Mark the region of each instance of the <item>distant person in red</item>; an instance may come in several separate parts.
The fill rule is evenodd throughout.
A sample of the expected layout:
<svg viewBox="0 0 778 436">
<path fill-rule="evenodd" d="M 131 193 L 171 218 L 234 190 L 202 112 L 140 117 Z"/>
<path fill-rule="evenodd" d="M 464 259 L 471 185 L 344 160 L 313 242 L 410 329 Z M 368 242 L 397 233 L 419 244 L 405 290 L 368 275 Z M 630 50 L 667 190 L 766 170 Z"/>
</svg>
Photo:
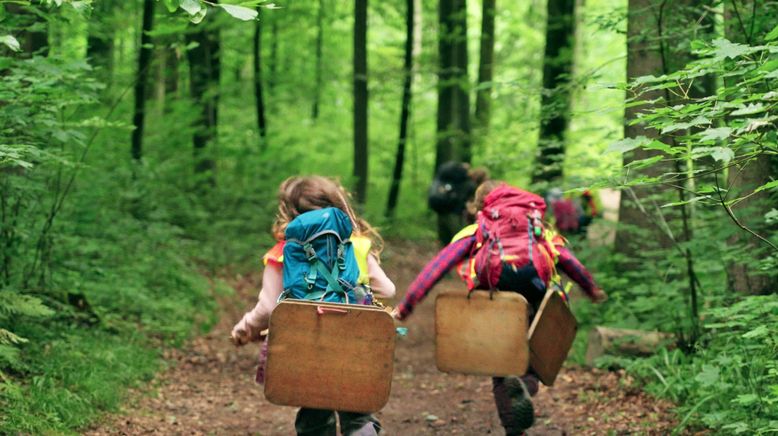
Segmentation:
<svg viewBox="0 0 778 436">
<path fill-rule="evenodd" d="M 555 226 L 563 235 L 585 234 L 589 225 L 598 214 L 598 210 L 592 193 L 588 190 L 584 191 L 579 198 L 566 198 L 560 188 L 552 188 L 547 193 L 545 197 L 546 203 L 552 211 Z"/>
<path fill-rule="evenodd" d="M 565 239 L 541 222 L 546 206 L 542 197 L 496 181 L 487 181 L 477 189 L 472 206 L 477 222 L 462 229 L 425 267 L 411 284 L 403 299 L 393 311 L 393 316 L 400 320 L 407 318 L 416 306 L 424 299 L 439 280 L 454 267 L 470 289 L 512 291 L 522 293 L 535 311 L 554 280 L 557 266 L 580 286 L 593 302 L 602 302 L 608 297 L 596 284 L 591 275 L 565 245 Z M 531 370 L 523 377 L 493 377 L 493 392 L 500 419 L 507 435 L 520 435 L 534 423 L 534 411 L 530 397 L 537 393 L 539 380 Z"/>
</svg>

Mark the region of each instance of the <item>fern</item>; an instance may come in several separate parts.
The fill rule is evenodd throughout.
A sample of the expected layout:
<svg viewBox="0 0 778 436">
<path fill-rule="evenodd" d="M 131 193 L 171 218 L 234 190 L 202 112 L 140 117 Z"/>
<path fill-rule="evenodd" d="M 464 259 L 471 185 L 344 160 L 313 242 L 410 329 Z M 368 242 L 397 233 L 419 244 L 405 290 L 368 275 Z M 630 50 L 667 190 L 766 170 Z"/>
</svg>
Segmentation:
<svg viewBox="0 0 778 436">
<path fill-rule="evenodd" d="M 0 292 L 0 319 L 15 315 L 33 317 L 46 317 L 50 316 L 54 313 L 51 309 L 44 305 L 40 299 L 32 296 L 20 294 L 13 291 Z"/>
</svg>

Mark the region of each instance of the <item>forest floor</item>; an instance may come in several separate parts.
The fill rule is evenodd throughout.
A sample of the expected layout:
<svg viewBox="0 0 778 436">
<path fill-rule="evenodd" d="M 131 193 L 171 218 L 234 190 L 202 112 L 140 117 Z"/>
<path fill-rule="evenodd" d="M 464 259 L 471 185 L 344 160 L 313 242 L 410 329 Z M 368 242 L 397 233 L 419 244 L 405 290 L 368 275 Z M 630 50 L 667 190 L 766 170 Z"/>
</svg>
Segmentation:
<svg viewBox="0 0 778 436">
<path fill-rule="evenodd" d="M 237 292 L 229 298 L 220 297 L 222 313 L 219 324 L 209 333 L 194 339 L 185 348 L 165 352 L 170 366 L 149 385 L 132 394 L 122 411 L 85 432 L 89 435 L 123 434 L 240 434 L 285 435 L 294 434 L 293 424 L 296 408 L 271 405 L 264 397 L 261 386 L 253 383 L 259 346 L 253 344 L 237 349 L 228 340 L 231 327 L 255 302 L 260 283 L 259 272 L 243 276 L 232 276 L 228 280 Z M 490 378 L 443 374 L 436 369 L 434 361 L 433 314 L 435 296 L 431 294 L 408 321 L 409 336 L 398 339 L 391 396 L 386 407 L 377 415 L 388 434 L 405 435 L 443 434 L 503 434 L 493 402 Z M 669 434 L 675 424 L 672 404 L 652 398 L 640 390 L 629 376 L 623 373 L 569 366 L 563 369 L 554 387 L 543 387 L 535 398 L 536 424 L 527 434 L 535 435 Z M 393 250 L 385 255 L 388 273 L 395 281 L 400 292 L 405 289 L 424 261 L 433 256 L 435 247 L 421 247 L 413 243 L 393 244 Z M 438 290 L 461 285 L 450 278 L 438 285 Z"/>
</svg>

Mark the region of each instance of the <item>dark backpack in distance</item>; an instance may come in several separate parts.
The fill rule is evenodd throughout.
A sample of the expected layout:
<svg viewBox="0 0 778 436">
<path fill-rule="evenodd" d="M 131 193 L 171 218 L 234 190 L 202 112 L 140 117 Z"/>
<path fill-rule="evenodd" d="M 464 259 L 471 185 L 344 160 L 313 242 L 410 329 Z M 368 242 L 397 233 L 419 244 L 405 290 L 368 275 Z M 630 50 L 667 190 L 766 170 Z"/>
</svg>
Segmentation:
<svg viewBox="0 0 778 436">
<path fill-rule="evenodd" d="M 466 203 L 473 195 L 476 188 L 476 184 L 469 176 L 468 169 L 464 164 L 457 162 L 448 162 L 441 165 L 436 173 L 428 192 L 428 206 L 434 211 L 439 214 L 459 214 L 464 210 Z"/>
<path fill-rule="evenodd" d="M 284 292 L 281 298 L 285 298 L 355 304 L 359 303 L 356 294 L 359 270 L 351 241 L 352 223 L 348 216 L 339 208 L 324 208 L 303 213 L 291 221 L 285 231 L 285 244 L 283 250 L 283 282 Z"/>
</svg>

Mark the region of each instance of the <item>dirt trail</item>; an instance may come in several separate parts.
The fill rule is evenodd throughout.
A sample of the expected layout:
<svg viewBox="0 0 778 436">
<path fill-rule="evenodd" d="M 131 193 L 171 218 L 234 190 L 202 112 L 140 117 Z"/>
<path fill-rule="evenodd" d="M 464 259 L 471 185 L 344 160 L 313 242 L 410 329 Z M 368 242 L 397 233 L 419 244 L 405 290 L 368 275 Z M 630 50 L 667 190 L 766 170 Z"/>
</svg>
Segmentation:
<svg viewBox="0 0 778 436">
<path fill-rule="evenodd" d="M 109 417 L 98 426 L 85 433 L 91 435 L 120 434 L 218 434 L 293 435 L 294 408 L 271 405 L 264 398 L 261 387 L 253 383 L 257 350 L 255 345 L 236 349 L 226 340 L 232 325 L 255 302 L 259 283 L 259 274 L 231 279 L 236 291 L 236 298 L 224 302 L 222 319 L 211 333 L 196 339 L 184 350 L 169 352 L 170 368 L 144 389 L 154 391 L 152 395 L 133 394 L 121 414 Z M 391 397 L 388 404 L 378 415 L 388 434 L 403 435 L 448 434 L 503 434 L 493 403 L 490 378 L 442 374 L 434 366 L 433 317 L 434 295 L 431 295 L 408 322 L 409 336 L 398 341 L 395 358 L 395 370 Z M 535 400 L 537 420 L 529 435 L 632 434 L 667 434 L 674 425 L 668 404 L 649 397 L 631 386 L 631 380 L 622 374 L 569 367 L 564 369 L 554 388 L 542 388 Z M 399 290 L 404 290 L 424 260 L 429 259 L 432 252 L 410 244 L 393 244 L 393 251 L 385 254 L 385 263 Z M 443 283 L 439 288 L 459 286 L 455 281 Z"/>
</svg>

